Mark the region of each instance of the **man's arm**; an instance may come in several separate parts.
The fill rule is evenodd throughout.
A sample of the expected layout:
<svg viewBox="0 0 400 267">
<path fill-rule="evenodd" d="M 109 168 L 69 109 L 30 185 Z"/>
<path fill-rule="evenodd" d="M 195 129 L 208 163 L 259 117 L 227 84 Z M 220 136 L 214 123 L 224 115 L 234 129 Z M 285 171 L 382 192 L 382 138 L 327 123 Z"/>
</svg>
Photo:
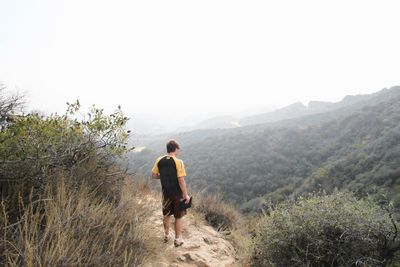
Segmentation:
<svg viewBox="0 0 400 267">
<path fill-rule="evenodd" d="M 180 186 L 182 193 L 184 198 L 186 198 L 187 195 L 188 197 L 186 186 L 186 185 L 183 175 L 182 177 L 178 177 L 179 186 Z"/>
<path fill-rule="evenodd" d="M 155 179 L 160 179 L 160 175 L 158 167 L 158 164 L 159 158 L 158 158 L 153 166 L 152 171 L 152 178 Z"/>
<path fill-rule="evenodd" d="M 186 200 L 185 203 L 189 203 L 190 198 L 188 194 L 184 177 L 186 176 L 186 173 L 184 165 L 182 160 L 177 160 L 176 162 L 177 170 L 178 182 L 182 192 L 183 198 L 187 199 Z"/>
</svg>

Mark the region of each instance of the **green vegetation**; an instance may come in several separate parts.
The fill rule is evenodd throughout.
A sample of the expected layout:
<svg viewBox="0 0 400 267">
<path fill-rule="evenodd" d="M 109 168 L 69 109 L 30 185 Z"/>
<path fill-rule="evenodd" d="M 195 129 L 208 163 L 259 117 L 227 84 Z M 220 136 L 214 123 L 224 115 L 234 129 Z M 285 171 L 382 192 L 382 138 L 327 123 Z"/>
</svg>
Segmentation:
<svg viewBox="0 0 400 267">
<path fill-rule="evenodd" d="M 52 183 L 57 180 L 57 176 L 61 174 L 68 177 L 68 186 L 76 188 L 85 183 L 93 190 L 100 194 L 112 196 L 114 193 L 110 191 L 115 183 L 115 178 L 110 173 L 115 167 L 112 159 L 126 151 L 126 141 L 128 134 L 123 128 L 127 120 L 120 109 L 107 117 L 102 110 L 93 106 L 87 115 L 88 119 L 79 120 L 75 118 L 78 114 L 80 106 L 78 101 L 72 104 L 68 104 L 67 112 L 63 115 L 52 115 L 47 117 L 34 113 L 26 115 L 18 115 L 8 114 L 0 134 L 0 184 L 2 196 L 6 198 L 10 206 L 14 206 L 20 194 L 25 198 L 29 196 L 33 187 L 33 194 L 40 194 L 48 183 Z"/>
<path fill-rule="evenodd" d="M 315 196 L 307 198 L 301 198 L 295 202 L 281 203 L 267 215 L 262 217 L 255 228 L 255 251 L 253 259 L 253 266 L 388 266 L 399 261 L 400 242 L 398 230 L 400 224 L 395 219 L 392 207 L 388 204 L 379 205 L 370 198 L 358 199 L 350 193 L 336 192 L 330 195 Z"/>
</svg>

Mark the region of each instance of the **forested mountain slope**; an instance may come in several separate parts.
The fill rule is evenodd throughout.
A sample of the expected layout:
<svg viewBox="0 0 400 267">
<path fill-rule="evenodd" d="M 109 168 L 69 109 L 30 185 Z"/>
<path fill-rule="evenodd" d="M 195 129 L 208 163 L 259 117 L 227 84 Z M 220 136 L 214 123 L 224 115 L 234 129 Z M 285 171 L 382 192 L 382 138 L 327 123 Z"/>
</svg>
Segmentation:
<svg viewBox="0 0 400 267">
<path fill-rule="evenodd" d="M 318 115 L 312 115 L 279 123 L 258 125 L 220 131 L 213 135 L 208 131 L 194 131 L 181 136 L 175 136 L 182 144 L 181 158 L 185 160 L 188 176 L 187 183 L 196 189 L 211 192 L 218 190 L 224 192 L 226 199 L 230 200 L 246 211 L 254 211 L 259 209 L 265 201 L 280 201 L 291 196 L 322 189 L 330 191 L 336 187 L 340 189 L 347 188 L 362 194 L 386 190 L 391 198 L 398 202 L 400 198 L 400 99 L 398 88 L 393 88 L 374 100 L 369 99 L 363 103 Z M 156 156 L 163 152 L 165 140 L 161 139 L 153 145 L 158 149 L 145 149 L 140 153 L 133 153 L 129 161 L 132 170 L 143 173 L 149 173 Z"/>
</svg>

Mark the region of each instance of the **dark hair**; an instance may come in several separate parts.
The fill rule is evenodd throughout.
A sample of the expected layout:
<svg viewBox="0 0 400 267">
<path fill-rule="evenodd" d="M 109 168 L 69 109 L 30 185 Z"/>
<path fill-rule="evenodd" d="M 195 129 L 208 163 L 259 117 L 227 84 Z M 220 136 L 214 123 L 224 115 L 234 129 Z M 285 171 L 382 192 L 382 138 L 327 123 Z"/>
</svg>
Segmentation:
<svg viewBox="0 0 400 267">
<path fill-rule="evenodd" d="M 177 149 L 180 149 L 180 147 L 178 143 L 173 139 L 171 139 L 171 141 L 170 139 L 166 145 L 167 149 L 167 153 L 173 152 Z"/>
</svg>

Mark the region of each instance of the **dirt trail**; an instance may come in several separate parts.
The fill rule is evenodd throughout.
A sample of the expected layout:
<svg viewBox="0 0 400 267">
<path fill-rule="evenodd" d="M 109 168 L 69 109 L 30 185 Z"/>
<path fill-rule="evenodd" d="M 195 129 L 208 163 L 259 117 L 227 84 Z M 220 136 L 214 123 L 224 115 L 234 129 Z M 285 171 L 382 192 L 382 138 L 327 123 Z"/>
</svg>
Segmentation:
<svg viewBox="0 0 400 267">
<path fill-rule="evenodd" d="M 223 238 L 223 235 L 208 225 L 206 221 L 197 219 L 190 208 L 184 218 L 183 234 L 184 244 L 179 247 L 174 247 L 174 217 L 171 218 L 171 230 L 170 228 L 171 240 L 167 243 L 163 243 L 164 232 L 163 227 L 161 205 L 161 199 L 151 194 L 147 194 L 143 200 L 149 205 L 153 211 L 149 220 L 158 236 L 163 249 L 155 256 L 153 260 L 142 265 L 144 267 L 164 267 L 168 266 L 175 267 L 190 267 L 194 266 L 205 267 L 238 267 L 237 260 L 235 257 L 235 250 L 230 242 Z"/>
</svg>

